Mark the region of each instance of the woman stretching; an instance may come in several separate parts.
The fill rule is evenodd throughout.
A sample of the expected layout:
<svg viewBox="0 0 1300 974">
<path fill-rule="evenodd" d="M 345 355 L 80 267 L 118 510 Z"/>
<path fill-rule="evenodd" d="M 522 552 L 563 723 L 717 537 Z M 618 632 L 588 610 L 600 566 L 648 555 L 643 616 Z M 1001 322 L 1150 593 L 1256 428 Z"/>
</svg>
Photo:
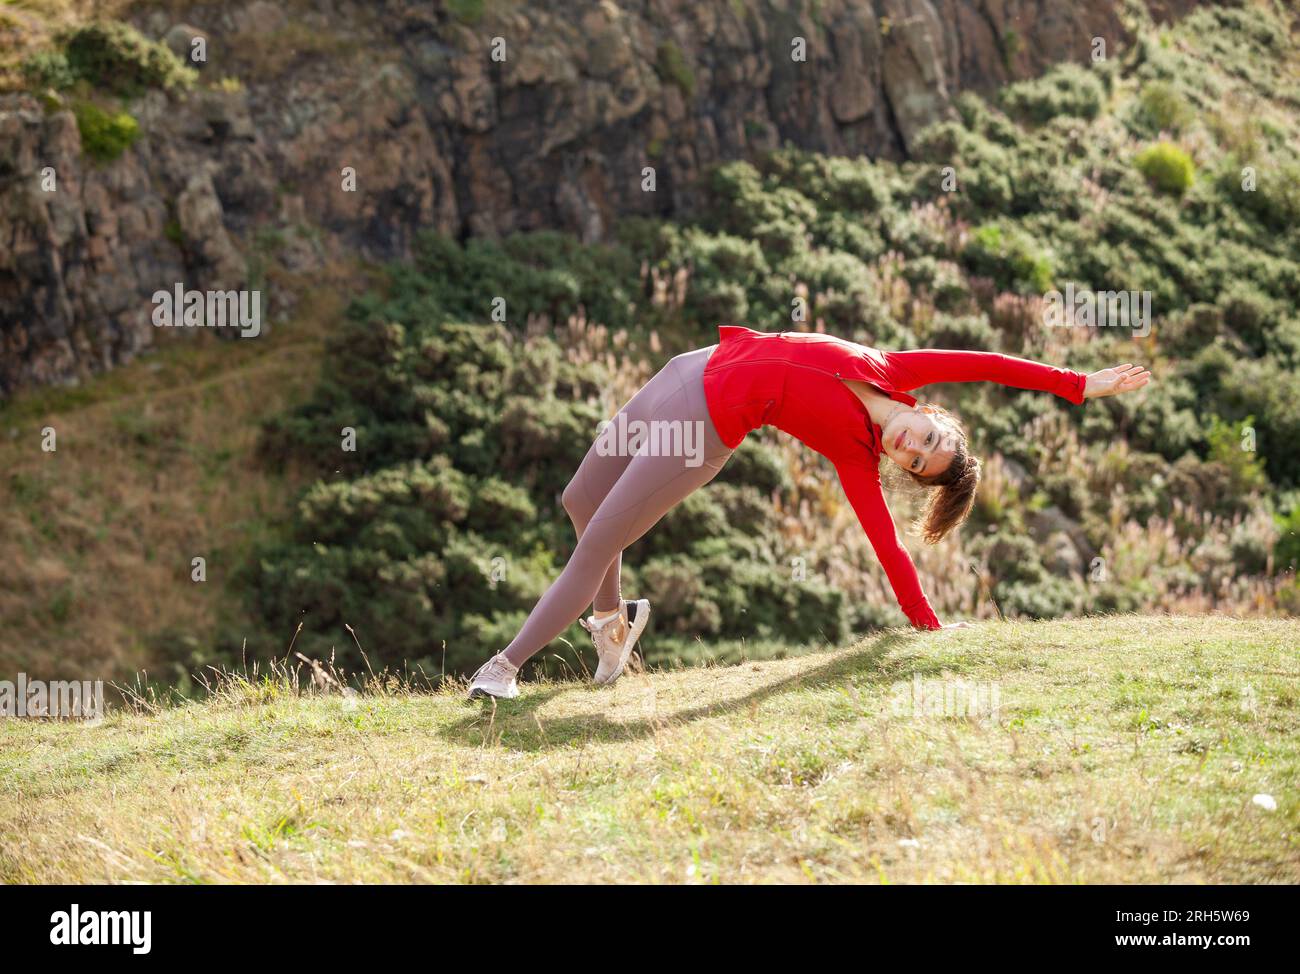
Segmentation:
<svg viewBox="0 0 1300 974">
<path fill-rule="evenodd" d="M 939 406 L 918 403 L 907 391 L 934 382 L 991 381 L 1017 388 L 1051 392 L 1074 403 L 1142 388 L 1151 377 L 1143 367 L 1126 364 L 1087 375 L 997 353 L 941 350 L 886 352 L 823 334 L 800 332 L 763 333 L 739 326 L 719 326 L 720 343 L 675 356 L 630 399 L 589 450 L 561 498 L 579 539 L 560 577 L 545 592 L 510 645 L 486 662 L 472 678 L 469 696 L 515 697 L 517 670 L 593 604 L 594 615 L 579 622 L 592 634 L 599 660 L 594 682 L 607 685 L 618 678 L 649 617 L 648 600 L 623 602 L 620 592 L 621 553 L 682 499 L 714 478 L 749 431 L 768 424 L 782 430 L 829 459 L 909 621 L 919 629 L 943 629 L 920 585 L 912 560 L 900 541 L 882 493 L 878 467 L 882 453 L 931 491 L 920 521 L 924 540 L 935 544 L 968 517 L 979 479 L 980 461 L 968 452 L 966 435 L 954 417 Z M 615 442 L 629 430 L 642 435 L 633 447 Z"/>
</svg>

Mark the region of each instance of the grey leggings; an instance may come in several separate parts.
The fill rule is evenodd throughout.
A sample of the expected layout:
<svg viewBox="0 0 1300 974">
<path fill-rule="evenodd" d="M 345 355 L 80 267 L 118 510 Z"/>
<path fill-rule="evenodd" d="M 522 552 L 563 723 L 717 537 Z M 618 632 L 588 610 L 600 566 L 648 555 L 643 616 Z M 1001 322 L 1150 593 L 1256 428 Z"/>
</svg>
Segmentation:
<svg viewBox="0 0 1300 974">
<path fill-rule="evenodd" d="M 579 542 L 562 572 L 543 595 L 504 654 L 517 667 L 547 645 L 582 614 L 588 604 L 605 613 L 620 607 L 621 552 L 644 534 L 673 506 L 715 477 L 733 452 L 721 442 L 708 413 L 702 382 L 703 369 L 717 344 L 675 356 L 624 405 L 608 428 L 598 436 L 563 493 L 563 504 L 575 527 Z M 638 423 L 648 424 L 648 436 L 636 437 Z"/>
</svg>

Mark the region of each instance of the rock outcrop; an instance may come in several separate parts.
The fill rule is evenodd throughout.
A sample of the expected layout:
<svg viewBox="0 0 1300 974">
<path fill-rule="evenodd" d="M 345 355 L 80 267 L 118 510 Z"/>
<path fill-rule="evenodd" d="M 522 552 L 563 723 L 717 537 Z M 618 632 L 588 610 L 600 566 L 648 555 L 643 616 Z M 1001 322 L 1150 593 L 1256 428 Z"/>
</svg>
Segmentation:
<svg viewBox="0 0 1300 974">
<path fill-rule="evenodd" d="M 85 160 L 73 116 L 20 94 L 0 99 L 0 397 L 28 384 L 70 381 L 128 358 L 151 341 L 150 295 L 179 281 L 198 289 L 246 286 L 258 233 L 308 234 L 319 246 L 290 249 L 300 266 L 332 253 L 383 259 L 405 255 L 418 229 L 491 236 L 544 227 L 567 229 L 589 241 L 603 238 L 620 214 L 682 215 L 697 207 L 699 174 L 719 161 L 752 156 L 784 142 L 827 153 L 905 158 L 923 126 L 950 113 L 953 94 L 1034 74 L 1053 61 L 1086 59 L 1095 35 L 1114 47 L 1123 34 L 1112 1 L 1078 5 L 1070 0 L 696 0 L 542 0 L 525 4 L 334 2 L 303 8 L 256 2 L 195 5 L 178 24 L 162 11 L 141 11 L 135 26 L 182 53 L 201 35 L 207 55 L 195 89 L 182 95 L 149 94 L 130 106 L 143 134 L 120 158 L 104 166 Z M 656 193 L 640 188 L 645 166 L 656 169 Z M 50 168 L 58 181 L 54 192 L 41 184 Z"/>
</svg>

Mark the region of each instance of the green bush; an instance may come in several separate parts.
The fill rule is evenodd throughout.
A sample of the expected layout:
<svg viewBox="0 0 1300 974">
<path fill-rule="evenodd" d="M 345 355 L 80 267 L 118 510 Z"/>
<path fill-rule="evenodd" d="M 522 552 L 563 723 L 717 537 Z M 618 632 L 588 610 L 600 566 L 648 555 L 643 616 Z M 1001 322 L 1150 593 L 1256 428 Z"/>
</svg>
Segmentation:
<svg viewBox="0 0 1300 974">
<path fill-rule="evenodd" d="M 1277 233 L 1285 233 L 1300 225 L 1300 161 L 1290 160 L 1279 161 L 1266 159 L 1255 165 L 1255 189 L 1247 190 L 1242 187 L 1242 166 L 1234 164 L 1225 168 L 1219 181 L 1227 195 L 1243 209 L 1250 213 L 1268 229 Z"/>
<path fill-rule="evenodd" d="M 1257 355 L 1265 353 L 1268 338 L 1275 330 L 1283 315 L 1285 307 L 1284 303 L 1270 297 L 1259 288 L 1247 281 L 1235 281 L 1220 293 L 1217 305 L 1221 310 L 1223 323 L 1240 339 L 1251 353 Z"/>
<path fill-rule="evenodd" d="M 970 305 L 971 295 L 969 284 L 960 266 L 953 262 L 929 256 L 923 256 L 907 261 L 903 268 L 903 274 L 908 283 L 915 291 L 930 298 L 938 312 L 953 312 Z"/>
<path fill-rule="evenodd" d="M 691 286 L 711 286 L 722 283 L 734 284 L 747 291 L 759 286 L 772 271 L 762 250 L 756 242 L 727 234 L 710 234 L 688 229 L 683 238 L 680 259 L 692 265 Z"/>
<path fill-rule="evenodd" d="M 763 174 L 799 192 L 809 199 L 817 200 L 821 209 L 858 215 L 878 209 L 891 203 L 891 191 L 887 171 L 867 159 L 833 157 L 799 151 L 787 146 L 768 154 L 761 162 Z"/>
<path fill-rule="evenodd" d="M 1008 113 L 1036 124 L 1043 124 L 1055 117 L 1063 115 L 1086 119 L 1097 118 L 1104 100 L 1104 90 L 1099 80 L 1087 69 L 1071 63 L 1056 65 L 1040 78 L 1016 83 L 1004 89 L 1001 94 L 1001 101 Z"/>
<path fill-rule="evenodd" d="M 137 120 L 127 112 L 106 112 L 91 102 L 82 101 L 75 104 L 73 109 L 80 134 L 83 152 L 96 162 L 107 162 L 117 158 L 138 139 L 140 132 Z"/>
<path fill-rule="evenodd" d="M 1029 294 L 1034 293 L 1041 294 L 1051 290 L 1054 276 L 1052 261 L 1028 234 L 1013 225 L 1004 229 L 1001 224 L 991 223 L 979 227 L 973 232 L 962 254 L 963 262 L 976 274 L 991 277 L 1000 289 Z"/>
<path fill-rule="evenodd" d="M 87 82 L 99 91 L 133 97 L 150 88 L 169 90 L 187 88 L 193 84 L 198 74 L 179 60 L 171 50 L 161 43 L 149 41 L 130 25 L 114 21 L 97 21 L 74 28 L 60 38 L 70 71 L 75 78 Z"/>
<path fill-rule="evenodd" d="M 21 66 L 21 71 L 27 83 L 34 88 L 50 88 L 61 90 L 71 87 L 76 81 L 77 77 L 63 51 L 42 51 L 34 54 L 25 59 Z"/>
<path fill-rule="evenodd" d="M 764 231 L 779 236 L 802 234 L 818 218 L 817 206 L 807 197 L 795 189 L 766 181 L 756 168 L 747 162 L 726 163 L 715 169 L 708 180 L 709 202 L 708 222 L 718 229 L 739 237 L 752 239 Z"/>
<path fill-rule="evenodd" d="M 1004 614 L 1034 619 L 1045 619 L 1056 618 L 1078 610 L 1084 594 L 1080 582 L 1049 576 L 1033 583 L 1012 582 L 995 587 L 993 594 Z"/>
<path fill-rule="evenodd" d="M 918 141 L 915 154 L 918 161 L 926 164 L 920 175 L 916 189 L 922 197 L 937 198 L 951 196 L 954 209 L 961 215 L 971 220 L 982 219 L 986 215 L 1009 211 L 1015 196 L 1016 154 L 1005 145 L 981 133 L 970 131 L 956 123 L 949 122 L 928 127 Z M 957 192 L 948 195 L 943 192 L 943 170 L 949 166 L 954 170 L 957 178 Z"/>
<path fill-rule="evenodd" d="M 785 265 L 796 280 L 806 284 L 812 292 L 833 290 L 843 294 L 867 290 L 869 278 L 869 267 L 862 261 L 852 255 L 840 252 L 819 250 L 802 252 L 792 257 Z"/>
<path fill-rule="evenodd" d="M 813 241 L 815 246 L 850 254 L 865 261 L 874 260 L 883 254 L 886 248 L 880 232 L 864 220 L 835 211 L 821 211 L 812 230 Z"/>
<path fill-rule="evenodd" d="M 1136 167 L 1153 187 L 1165 193 L 1180 197 L 1193 185 L 1195 168 L 1192 158 L 1179 146 L 1168 142 L 1161 142 L 1148 147 L 1138 154 L 1135 160 Z"/>
<path fill-rule="evenodd" d="M 1138 100 L 1136 114 L 1137 120 L 1144 130 L 1153 135 L 1162 131 L 1179 132 L 1195 118 L 1195 110 L 1170 82 L 1156 80 L 1149 82 L 1142 87 Z"/>
<path fill-rule="evenodd" d="M 969 350 L 996 351 L 998 346 L 997 335 L 984 314 L 977 315 L 951 316 L 942 313 L 935 318 L 925 338 L 927 347 Z"/>
<path fill-rule="evenodd" d="M 1300 440 L 1300 374 L 1271 359 L 1234 361 L 1223 375 L 1221 388 L 1213 395 L 1213 405 L 1225 418 L 1244 423 L 1247 417 L 1254 416 L 1259 455 L 1266 463 L 1269 476 L 1279 486 L 1292 487 L 1300 484 L 1300 453 L 1294 447 Z"/>
<path fill-rule="evenodd" d="M 1273 550 L 1275 571 L 1300 570 L 1300 504 L 1297 504 L 1284 514 L 1276 514 L 1275 519 L 1279 534 Z"/>
<path fill-rule="evenodd" d="M 617 248 L 584 248 L 576 241 L 550 231 L 519 235 L 503 242 L 475 238 L 463 246 L 438 234 L 423 232 L 416 236 L 412 266 L 393 270 L 406 287 L 406 301 L 423 301 L 427 314 L 462 320 L 487 320 L 495 298 L 503 298 L 507 322 L 522 324 L 530 315 L 543 316 L 561 322 L 585 309 L 586 315 L 612 327 L 627 324 L 636 284 L 636 269 L 625 250 Z"/>
<path fill-rule="evenodd" d="M 958 128 L 1000 147 L 1015 148 L 1025 139 L 1025 133 L 1019 125 L 974 92 L 966 91 L 955 96 L 954 104 L 962 123 Z M 922 135 L 926 140 L 929 134 L 945 126 L 935 126 Z"/>
<path fill-rule="evenodd" d="M 1244 434 L 1246 430 L 1253 429 L 1255 421 L 1254 416 L 1247 416 L 1238 424 L 1228 424 L 1215 415 L 1206 436 L 1208 447 L 1208 461 L 1221 465 L 1228 473 L 1231 484 L 1230 495 L 1239 496 L 1265 489 L 1268 485 L 1263 465 L 1257 453 L 1245 448 L 1249 441 Z"/>
</svg>

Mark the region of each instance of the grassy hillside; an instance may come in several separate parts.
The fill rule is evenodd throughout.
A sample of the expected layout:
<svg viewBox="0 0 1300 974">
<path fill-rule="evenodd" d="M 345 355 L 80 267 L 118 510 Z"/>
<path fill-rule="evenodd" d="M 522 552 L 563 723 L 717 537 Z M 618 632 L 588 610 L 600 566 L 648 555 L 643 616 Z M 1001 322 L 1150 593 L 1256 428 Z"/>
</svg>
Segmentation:
<svg viewBox="0 0 1300 974">
<path fill-rule="evenodd" d="M 207 702 L 108 717 L 98 726 L 0 721 L 0 789 L 23 798 L 0 805 L 0 882 L 612 881 L 617 882 L 1300 882 L 1300 717 L 1297 712 L 1300 624 L 1289 621 L 1116 617 L 1068 622 L 988 624 L 971 631 L 885 633 L 835 651 L 786 660 L 631 675 L 607 691 L 576 682 L 529 683 L 520 698 L 497 706 L 467 704 L 454 689 L 425 694 L 391 684 L 354 698 L 280 680 L 229 681 Z M 908 714 L 913 675 L 951 690 L 959 679 L 980 689 L 988 717 Z M 1273 812 L 1251 802 L 1256 793 L 1274 796 Z"/>
<path fill-rule="evenodd" d="M 226 342 L 207 334 L 161 337 L 153 355 L 79 386 L 31 392 L 0 405 L 0 508 L 5 514 L 0 550 L 0 667 L 6 675 L 22 671 L 43 678 L 121 678 L 142 668 L 170 683 L 187 682 L 190 671 L 205 662 L 216 632 L 237 647 L 245 628 L 229 621 L 239 611 L 239 596 L 232 595 L 232 577 L 248 546 L 289 506 L 303 479 L 290 466 L 258 464 L 254 458 L 260 416 L 301 400 L 319 366 L 322 332 L 337 316 L 341 299 L 335 287 L 304 288 L 298 316 L 256 342 Z M 207 558 L 207 582 L 191 580 L 191 558 Z M 45 428 L 56 431 L 54 452 L 41 449 Z"/>
</svg>

